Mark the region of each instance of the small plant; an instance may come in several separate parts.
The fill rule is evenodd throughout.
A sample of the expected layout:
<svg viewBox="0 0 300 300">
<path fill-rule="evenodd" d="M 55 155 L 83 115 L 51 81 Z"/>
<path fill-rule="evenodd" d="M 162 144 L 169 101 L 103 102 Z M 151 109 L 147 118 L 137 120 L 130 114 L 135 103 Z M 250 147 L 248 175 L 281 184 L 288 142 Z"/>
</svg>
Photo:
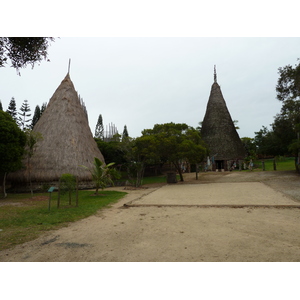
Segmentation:
<svg viewBox="0 0 300 300">
<path fill-rule="evenodd" d="M 81 166 L 83 167 L 88 170 L 89 170 L 92 176 L 92 180 L 93 180 L 96 186 L 96 190 L 95 194 L 98 195 L 98 191 L 100 187 L 102 190 L 109 185 L 114 185 L 114 179 L 118 179 L 121 177 L 119 172 L 115 169 L 110 167 L 112 167 L 115 163 L 110 163 L 106 165 L 99 159 L 96 156 L 94 159 L 94 166 L 91 170 L 85 166 Z"/>
<path fill-rule="evenodd" d="M 71 200 L 72 192 L 74 192 L 76 188 L 76 179 L 74 175 L 66 173 L 67 174 L 62 174 L 60 178 L 60 193 L 62 194 L 69 193 L 69 205 L 71 205 Z"/>
</svg>

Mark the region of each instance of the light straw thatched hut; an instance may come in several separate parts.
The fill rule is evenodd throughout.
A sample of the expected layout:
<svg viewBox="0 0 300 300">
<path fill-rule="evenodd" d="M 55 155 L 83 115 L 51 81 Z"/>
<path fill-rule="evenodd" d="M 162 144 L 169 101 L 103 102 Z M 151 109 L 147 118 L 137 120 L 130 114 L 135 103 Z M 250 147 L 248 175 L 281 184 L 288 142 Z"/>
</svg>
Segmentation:
<svg viewBox="0 0 300 300">
<path fill-rule="evenodd" d="M 87 182 L 81 186 L 86 186 L 91 180 L 91 173 L 80 166 L 93 167 L 94 157 L 98 157 L 104 163 L 104 159 L 94 140 L 88 124 L 88 119 L 86 110 L 84 105 L 76 91 L 68 73 L 54 93 L 40 119 L 34 127 L 33 131 L 42 133 L 43 140 L 39 141 L 35 152 L 30 161 L 31 179 L 35 186 L 47 183 L 57 182 L 61 175 L 65 173 L 69 173 L 77 176 L 79 181 Z M 9 179 L 14 183 L 28 183 L 29 179 L 29 168 L 16 172 L 10 175 Z"/>
<path fill-rule="evenodd" d="M 217 82 L 216 69 L 214 75 L 214 82 L 212 86 L 205 115 L 202 123 L 201 134 L 203 139 L 206 143 L 210 152 L 212 166 L 212 170 L 229 170 L 233 163 L 244 159 L 246 155 L 246 151 L 236 130 L 222 94 L 219 84 Z"/>
</svg>

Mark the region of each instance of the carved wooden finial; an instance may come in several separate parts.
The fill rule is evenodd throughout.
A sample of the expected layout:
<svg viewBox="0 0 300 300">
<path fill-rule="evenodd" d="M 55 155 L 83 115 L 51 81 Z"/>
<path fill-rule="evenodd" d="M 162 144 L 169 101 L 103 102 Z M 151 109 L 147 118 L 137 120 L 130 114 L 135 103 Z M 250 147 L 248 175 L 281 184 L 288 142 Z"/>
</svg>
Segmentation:
<svg viewBox="0 0 300 300">
<path fill-rule="evenodd" d="M 217 80 L 216 67 L 216 65 L 214 65 L 214 81 L 216 84 Z"/>
<path fill-rule="evenodd" d="M 68 71 L 68 75 L 70 73 L 70 69 L 71 59 L 69 59 Z"/>
</svg>

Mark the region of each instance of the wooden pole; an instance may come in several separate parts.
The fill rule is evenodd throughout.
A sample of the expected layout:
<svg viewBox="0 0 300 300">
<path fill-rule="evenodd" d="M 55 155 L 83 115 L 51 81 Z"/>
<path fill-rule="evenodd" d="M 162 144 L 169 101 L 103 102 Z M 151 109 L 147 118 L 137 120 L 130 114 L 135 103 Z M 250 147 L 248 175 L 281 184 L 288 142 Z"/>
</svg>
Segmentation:
<svg viewBox="0 0 300 300">
<path fill-rule="evenodd" d="M 76 207 L 78 207 L 78 178 L 76 175 Z"/>
<path fill-rule="evenodd" d="M 60 180 L 59 178 L 58 191 L 58 197 L 57 204 L 57 208 L 59 208 L 60 204 Z"/>
<path fill-rule="evenodd" d="M 48 204 L 48 211 L 50 211 L 51 205 L 51 200 L 52 192 L 50 192 Z"/>
<path fill-rule="evenodd" d="M 68 71 L 68 75 L 70 72 L 70 67 L 71 59 L 69 59 Z"/>
</svg>

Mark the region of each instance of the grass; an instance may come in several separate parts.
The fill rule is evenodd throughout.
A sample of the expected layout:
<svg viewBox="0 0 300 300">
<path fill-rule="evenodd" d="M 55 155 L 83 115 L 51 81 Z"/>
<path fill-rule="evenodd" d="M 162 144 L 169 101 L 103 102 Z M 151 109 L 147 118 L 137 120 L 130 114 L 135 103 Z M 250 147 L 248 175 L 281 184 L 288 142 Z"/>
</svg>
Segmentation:
<svg viewBox="0 0 300 300">
<path fill-rule="evenodd" d="M 57 208 L 57 193 L 52 193 L 51 206 L 50 212 L 48 209 L 48 204 L 49 194 L 35 194 L 31 200 L 30 194 L 9 194 L 7 199 L 0 200 L 0 204 L 7 201 L 10 205 L 1 206 L 0 213 L 0 250 L 6 249 L 25 242 L 32 240 L 36 238 L 46 231 L 56 229 L 67 226 L 69 222 L 73 222 L 94 214 L 100 209 L 107 207 L 111 204 L 116 202 L 121 198 L 125 196 L 126 192 L 108 191 L 102 192 L 105 195 L 95 196 L 92 191 L 79 191 L 79 204 L 77 208 L 75 205 L 75 193 L 72 197 L 72 204 L 69 205 L 68 195 L 61 196 L 61 200 L 60 209 Z"/>
<path fill-rule="evenodd" d="M 162 183 L 166 183 L 167 182 L 166 175 L 160 175 L 162 176 L 157 176 L 145 177 L 143 178 L 142 182 L 143 186 L 145 184 Z"/>
<path fill-rule="evenodd" d="M 281 157 L 276 159 L 276 170 L 279 171 L 294 171 L 296 170 L 295 165 L 295 161 L 294 157 L 287 157 L 289 158 L 283 157 Z M 264 160 L 265 164 L 265 171 L 274 171 L 273 163 L 274 159 L 266 159 Z M 254 161 L 254 164 L 255 170 L 260 171 L 262 171 L 262 160 L 256 160 L 258 161 Z"/>
</svg>

